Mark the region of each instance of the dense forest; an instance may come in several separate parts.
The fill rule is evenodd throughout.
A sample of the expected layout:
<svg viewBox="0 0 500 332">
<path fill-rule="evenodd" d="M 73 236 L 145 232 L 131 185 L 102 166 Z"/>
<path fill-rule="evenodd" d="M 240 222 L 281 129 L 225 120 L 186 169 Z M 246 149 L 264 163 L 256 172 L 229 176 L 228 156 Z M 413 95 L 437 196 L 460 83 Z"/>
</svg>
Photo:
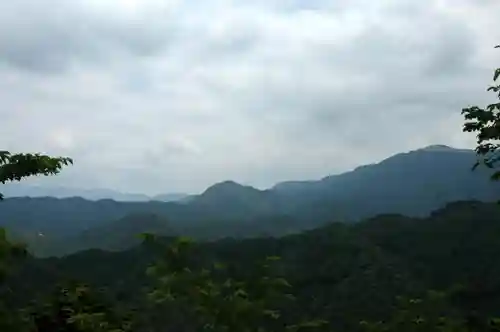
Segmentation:
<svg viewBox="0 0 500 332">
<path fill-rule="evenodd" d="M 32 331 L 35 325 L 42 331 L 188 331 L 205 330 L 228 331 L 287 330 L 298 324 L 304 329 L 327 331 L 484 331 L 493 330 L 500 314 L 500 266 L 497 261 L 500 254 L 500 208 L 496 203 L 456 202 L 436 211 L 428 219 L 412 218 L 399 215 L 382 215 L 355 224 L 333 223 L 317 229 L 278 238 L 232 239 L 196 243 L 183 238 L 161 238 L 145 236 L 141 245 L 125 251 L 115 253 L 98 250 L 90 250 L 59 258 L 41 259 L 26 255 L 13 266 L 2 285 L 3 314 L 3 331 L 9 331 L 9 323 L 12 331 Z M 11 250 L 12 258 L 23 253 L 22 247 Z M 6 253 L 6 241 L 2 245 L 2 253 Z"/>
</svg>

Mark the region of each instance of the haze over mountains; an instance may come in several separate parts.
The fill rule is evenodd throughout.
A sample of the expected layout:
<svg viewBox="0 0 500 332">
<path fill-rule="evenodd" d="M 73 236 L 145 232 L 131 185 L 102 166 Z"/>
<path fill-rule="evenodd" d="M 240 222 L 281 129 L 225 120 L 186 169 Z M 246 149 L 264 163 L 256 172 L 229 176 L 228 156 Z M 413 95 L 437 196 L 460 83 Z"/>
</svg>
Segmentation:
<svg viewBox="0 0 500 332">
<path fill-rule="evenodd" d="M 202 193 L 181 202 L 167 202 L 139 200 L 132 202 L 120 202 L 109 199 L 94 201 L 81 198 L 8 198 L 0 206 L 0 225 L 9 229 L 17 236 L 26 240 L 45 254 L 65 253 L 95 247 L 110 249 L 122 249 L 137 243 L 137 233 L 152 231 L 166 235 L 183 234 L 205 239 L 270 235 L 281 235 L 317 227 L 333 221 L 352 222 L 382 214 L 392 213 L 416 217 L 423 217 L 451 202 L 476 200 L 488 202 L 500 199 L 500 187 L 489 179 L 487 168 L 480 167 L 474 173 L 471 169 L 476 159 L 475 151 L 437 145 L 395 155 L 375 164 L 361 166 L 348 172 L 313 181 L 296 181 L 279 183 L 267 190 L 260 190 L 231 181 L 215 184 Z"/>
<path fill-rule="evenodd" d="M 117 201 L 148 201 L 153 200 L 166 202 L 180 200 L 189 195 L 180 193 L 173 193 L 161 194 L 153 196 L 137 193 L 126 193 L 108 189 L 89 189 L 73 188 L 61 186 L 42 186 L 30 185 L 23 183 L 16 183 L 7 183 L 2 186 L 2 191 L 6 197 L 51 197 L 58 198 L 79 197 L 90 200 L 111 199 Z"/>
</svg>

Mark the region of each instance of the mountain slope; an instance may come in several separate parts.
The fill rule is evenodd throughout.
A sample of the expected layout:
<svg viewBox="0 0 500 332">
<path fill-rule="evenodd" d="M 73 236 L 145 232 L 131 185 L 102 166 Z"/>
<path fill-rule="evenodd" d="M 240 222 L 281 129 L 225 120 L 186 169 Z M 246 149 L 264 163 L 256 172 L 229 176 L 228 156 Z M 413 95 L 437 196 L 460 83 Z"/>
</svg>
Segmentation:
<svg viewBox="0 0 500 332">
<path fill-rule="evenodd" d="M 424 216 L 450 202 L 461 200 L 470 200 L 491 201 L 500 199 L 500 185 L 489 180 L 490 170 L 480 167 L 474 172 L 470 169 L 476 160 L 476 156 L 473 150 L 454 149 L 444 146 L 432 146 L 425 148 L 392 156 L 376 164 L 361 166 L 352 171 L 326 177 L 318 181 L 312 181 L 285 183 L 278 184 L 272 189 L 294 199 L 307 201 L 314 206 L 331 206 L 330 213 L 335 210 L 334 215 L 344 220 L 355 220 L 383 213 L 400 213 L 412 216 Z"/>
<path fill-rule="evenodd" d="M 189 203 L 189 207 L 196 209 L 203 209 L 209 211 L 216 216 L 220 216 L 224 219 L 230 219 L 234 218 L 247 220 L 261 216 L 267 216 L 279 213 L 282 208 L 280 196 L 273 192 L 268 190 L 259 190 L 249 186 L 245 186 L 232 181 L 226 181 L 213 185 L 200 195 L 193 198 Z"/>
<path fill-rule="evenodd" d="M 45 241 L 39 241 L 31 249 L 38 255 L 46 256 L 57 255 L 61 255 L 76 252 L 90 248 L 114 251 L 124 250 L 141 243 L 141 234 L 146 233 L 150 233 L 165 236 L 173 236 L 177 235 L 166 219 L 154 214 L 146 213 L 133 213 L 110 223 L 83 231 L 74 236 L 52 239 L 45 237 Z"/>
</svg>

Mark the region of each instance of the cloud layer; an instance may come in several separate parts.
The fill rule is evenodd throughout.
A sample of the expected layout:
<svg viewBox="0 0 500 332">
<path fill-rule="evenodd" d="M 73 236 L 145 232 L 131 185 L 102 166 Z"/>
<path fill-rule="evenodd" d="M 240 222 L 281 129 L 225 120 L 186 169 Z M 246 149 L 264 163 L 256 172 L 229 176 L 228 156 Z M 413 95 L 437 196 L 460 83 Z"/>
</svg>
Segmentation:
<svg viewBox="0 0 500 332">
<path fill-rule="evenodd" d="M 492 47 L 500 42 L 500 31 L 494 28 L 500 1 L 447 0 L 422 2 L 408 0 L 274 1 L 201 1 L 111 0 L 107 1 L 19 0 L 0 3 L 0 148 L 16 151 L 37 151 L 74 157 L 76 165 L 56 178 L 42 179 L 42 183 L 89 187 L 105 187 L 145 193 L 184 191 L 196 192 L 215 182 L 228 179 L 263 187 L 282 180 L 316 178 L 350 169 L 359 164 L 376 161 L 394 153 L 436 143 L 472 148 L 475 138 L 461 133 L 461 109 L 471 104 L 483 104 L 493 97 L 484 93 L 500 55 Z"/>
</svg>

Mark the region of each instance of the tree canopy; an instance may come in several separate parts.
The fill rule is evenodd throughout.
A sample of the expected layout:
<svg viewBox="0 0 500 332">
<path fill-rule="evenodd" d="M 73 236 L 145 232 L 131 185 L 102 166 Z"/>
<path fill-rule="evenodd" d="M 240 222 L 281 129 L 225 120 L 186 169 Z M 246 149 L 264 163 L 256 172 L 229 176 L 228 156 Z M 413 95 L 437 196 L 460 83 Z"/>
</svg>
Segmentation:
<svg viewBox="0 0 500 332">
<path fill-rule="evenodd" d="M 43 175 L 45 176 L 58 174 L 63 167 L 73 163 L 73 159 L 66 157 L 53 157 L 36 153 L 19 153 L 13 154 L 8 151 L 0 151 L 0 183 L 4 184 L 10 181 L 19 181 L 24 178 L 37 175 Z M 3 196 L 0 192 L 0 200 L 4 199 Z"/>
<path fill-rule="evenodd" d="M 462 111 L 466 121 L 463 127 L 463 132 L 476 132 L 477 142 L 476 152 L 480 156 L 480 160 L 474 165 L 474 168 L 481 164 L 483 164 L 492 169 L 500 160 L 500 155 L 498 152 L 500 148 L 500 85 L 498 81 L 500 77 L 500 68 L 494 69 L 493 80 L 493 85 L 486 90 L 496 94 L 496 100 L 492 103 L 483 108 L 476 106 L 465 108 Z M 500 171 L 496 171 L 491 178 L 496 180 L 500 179 Z M 494 48 L 500 48 L 499 44 Z"/>
</svg>

